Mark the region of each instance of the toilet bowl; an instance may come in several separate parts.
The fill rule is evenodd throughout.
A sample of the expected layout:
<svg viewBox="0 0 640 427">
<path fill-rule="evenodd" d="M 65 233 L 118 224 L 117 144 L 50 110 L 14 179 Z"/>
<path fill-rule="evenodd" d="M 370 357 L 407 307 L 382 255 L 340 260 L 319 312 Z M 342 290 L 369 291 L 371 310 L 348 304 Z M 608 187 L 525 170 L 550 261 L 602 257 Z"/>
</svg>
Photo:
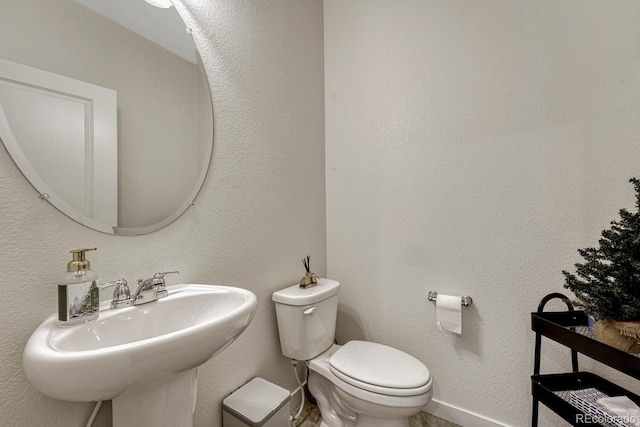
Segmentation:
<svg viewBox="0 0 640 427">
<path fill-rule="evenodd" d="M 365 341 L 350 341 L 341 346 L 334 343 L 339 283 L 328 279 L 319 279 L 318 286 L 302 289 L 297 284 L 272 294 L 276 310 L 282 353 L 291 359 L 305 361 L 310 372 L 308 386 L 311 393 L 317 400 L 322 418 L 321 427 L 408 427 L 408 417 L 419 412 L 432 398 L 432 378 L 426 366 L 416 358 L 397 349 L 382 344 Z"/>
<path fill-rule="evenodd" d="M 432 380 L 426 367 L 416 359 L 398 350 L 375 343 L 363 341 L 351 341 L 342 346 L 334 345 L 320 355 L 307 362 L 310 371 L 309 380 L 309 390 L 318 402 L 323 421 L 322 427 L 376 427 L 380 426 L 393 427 L 408 427 L 408 417 L 417 413 L 432 399 Z M 366 376 L 366 382 L 349 376 L 335 368 L 342 356 L 352 357 L 355 361 L 361 355 L 360 351 L 366 349 L 368 355 L 359 366 Z M 388 358 L 375 365 L 367 363 L 367 358 L 372 359 L 391 351 L 398 352 L 394 354 L 405 364 L 393 365 L 394 361 Z M 385 380 L 395 376 L 395 386 L 380 386 Z M 416 370 L 415 375 L 408 375 L 412 369 Z"/>
</svg>

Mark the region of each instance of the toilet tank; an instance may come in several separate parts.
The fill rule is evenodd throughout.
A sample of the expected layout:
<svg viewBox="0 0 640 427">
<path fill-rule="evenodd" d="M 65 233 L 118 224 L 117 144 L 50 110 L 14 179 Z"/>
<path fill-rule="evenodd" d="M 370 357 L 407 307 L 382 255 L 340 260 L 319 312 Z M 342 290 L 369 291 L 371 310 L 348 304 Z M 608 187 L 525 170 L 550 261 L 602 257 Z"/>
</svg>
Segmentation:
<svg viewBox="0 0 640 427">
<path fill-rule="evenodd" d="M 330 279 L 320 278 L 317 285 L 309 288 L 302 288 L 297 284 L 273 293 L 272 299 L 275 304 L 278 328 L 282 353 L 286 357 L 297 360 L 309 360 L 320 354 L 330 347 L 334 343 L 338 300 L 339 282 Z"/>
</svg>

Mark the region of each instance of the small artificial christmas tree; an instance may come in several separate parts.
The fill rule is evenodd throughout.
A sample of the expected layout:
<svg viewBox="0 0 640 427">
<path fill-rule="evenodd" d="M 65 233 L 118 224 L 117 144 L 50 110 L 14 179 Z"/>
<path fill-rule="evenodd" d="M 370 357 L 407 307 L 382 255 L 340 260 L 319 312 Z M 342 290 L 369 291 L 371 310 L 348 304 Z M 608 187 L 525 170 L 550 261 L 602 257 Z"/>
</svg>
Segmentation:
<svg viewBox="0 0 640 427">
<path fill-rule="evenodd" d="M 563 270 L 565 278 L 564 287 L 574 292 L 578 300 L 576 304 L 596 319 L 610 319 L 620 321 L 640 321 L 640 180 L 633 178 L 629 180 L 634 186 L 636 193 L 636 205 L 638 212 L 632 213 L 624 209 L 619 210 L 620 220 L 611 222 L 611 228 L 602 231 L 598 248 L 587 248 L 577 250 L 586 262 L 575 264 L 576 275 Z"/>
</svg>

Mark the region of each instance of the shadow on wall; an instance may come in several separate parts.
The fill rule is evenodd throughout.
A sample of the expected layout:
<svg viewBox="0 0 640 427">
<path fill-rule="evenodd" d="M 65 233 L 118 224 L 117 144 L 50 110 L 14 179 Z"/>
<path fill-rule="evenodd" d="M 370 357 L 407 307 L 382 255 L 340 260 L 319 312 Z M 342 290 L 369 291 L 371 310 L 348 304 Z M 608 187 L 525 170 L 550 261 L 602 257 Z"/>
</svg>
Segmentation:
<svg viewBox="0 0 640 427">
<path fill-rule="evenodd" d="M 474 299 L 472 305 L 466 307 L 462 307 L 462 335 L 447 331 L 440 331 L 437 325 L 437 311 L 435 302 L 425 302 L 430 305 L 426 309 L 429 313 L 424 317 L 427 324 L 426 330 L 428 334 L 433 334 L 433 336 L 429 337 L 429 341 L 438 345 L 437 351 L 449 352 L 452 347 L 458 356 L 465 357 L 472 355 L 478 359 L 482 358 L 483 347 L 481 344 L 483 340 L 483 329 L 482 318 L 478 309 L 478 300 Z"/>
<path fill-rule="evenodd" d="M 445 334 L 450 336 L 453 346 L 458 354 L 472 354 L 478 357 L 482 357 L 482 319 L 474 301 L 473 305 L 463 308 L 463 332 L 462 337 L 449 332 L 441 332 L 437 330 L 435 316 L 435 305 L 433 308 L 433 317 L 426 316 L 433 325 L 433 333 Z M 336 339 L 340 345 L 352 340 L 367 340 L 362 321 L 357 311 L 348 306 L 340 303 L 338 307 L 336 331 Z"/>
<path fill-rule="evenodd" d="M 474 355 L 480 357 L 482 352 L 482 346 L 480 346 L 482 330 L 482 319 L 474 301 L 474 304 L 468 307 L 463 307 L 462 319 L 463 329 L 462 336 L 455 335 L 454 349 L 459 353 L 469 353 Z"/>
<path fill-rule="evenodd" d="M 339 304 L 338 307 L 336 331 L 336 338 L 339 344 L 343 344 L 352 340 L 366 340 L 361 320 L 357 312 L 350 307 L 343 304 Z"/>
</svg>

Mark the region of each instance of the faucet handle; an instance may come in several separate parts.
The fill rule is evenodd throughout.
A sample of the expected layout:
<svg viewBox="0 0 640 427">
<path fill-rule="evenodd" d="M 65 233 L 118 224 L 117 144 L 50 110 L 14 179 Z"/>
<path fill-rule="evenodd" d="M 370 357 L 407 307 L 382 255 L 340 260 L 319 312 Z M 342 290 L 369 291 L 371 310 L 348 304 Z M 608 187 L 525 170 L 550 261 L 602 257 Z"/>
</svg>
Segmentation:
<svg viewBox="0 0 640 427">
<path fill-rule="evenodd" d="M 119 288 L 124 286 L 124 287 L 128 288 L 128 284 L 126 280 L 122 278 L 117 280 L 113 281 L 106 282 L 102 284 L 98 285 L 99 290 L 105 289 L 111 287 L 115 287 L 114 291 L 114 295 L 118 290 Z"/>
<path fill-rule="evenodd" d="M 104 289 L 109 287 L 114 286 L 113 297 L 112 296 L 111 308 L 119 308 L 131 306 L 132 304 L 130 292 L 130 289 L 126 280 L 122 278 L 112 282 L 107 282 L 99 285 L 99 289 Z"/>
<path fill-rule="evenodd" d="M 178 275 L 180 271 L 172 271 L 170 272 L 159 272 L 154 274 L 151 278 L 138 280 L 138 287 L 132 299 L 134 305 L 145 304 L 143 303 L 151 302 L 164 297 L 168 296 L 168 291 L 166 290 L 164 276 L 169 275 Z M 150 291 L 154 294 L 150 297 L 146 294 Z"/>
<path fill-rule="evenodd" d="M 164 276 L 170 275 L 171 276 L 179 275 L 179 271 L 169 271 L 171 272 L 158 273 L 154 274 L 154 278 L 153 282 L 159 283 L 156 292 L 157 298 L 162 298 L 168 296 L 168 291 L 166 290 Z"/>
<path fill-rule="evenodd" d="M 179 271 L 171 271 L 169 272 L 163 272 L 165 273 L 159 272 L 154 274 L 154 278 L 164 278 L 164 276 L 175 276 L 179 275 Z"/>
<path fill-rule="evenodd" d="M 131 296 L 130 295 L 130 289 L 126 280 L 124 279 L 120 279 L 116 282 L 116 286 L 114 290 L 113 297 L 114 300 L 119 301 L 129 300 Z"/>
<path fill-rule="evenodd" d="M 178 275 L 180 271 L 172 271 L 170 272 L 159 272 L 154 274 L 151 278 L 143 280 L 144 279 L 138 279 L 138 288 L 139 290 L 157 286 L 163 287 L 165 286 L 164 275 Z"/>
<path fill-rule="evenodd" d="M 152 280 L 152 284 L 157 284 L 162 289 L 164 289 L 165 283 L 164 277 L 167 276 L 174 276 L 179 275 L 179 271 L 172 271 L 168 272 L 161 272 L 155 273 Z"/>
</svg>

